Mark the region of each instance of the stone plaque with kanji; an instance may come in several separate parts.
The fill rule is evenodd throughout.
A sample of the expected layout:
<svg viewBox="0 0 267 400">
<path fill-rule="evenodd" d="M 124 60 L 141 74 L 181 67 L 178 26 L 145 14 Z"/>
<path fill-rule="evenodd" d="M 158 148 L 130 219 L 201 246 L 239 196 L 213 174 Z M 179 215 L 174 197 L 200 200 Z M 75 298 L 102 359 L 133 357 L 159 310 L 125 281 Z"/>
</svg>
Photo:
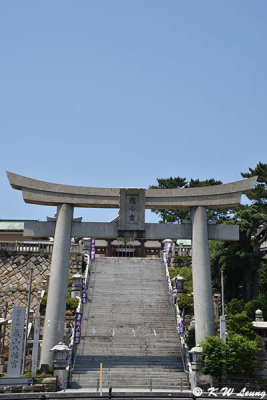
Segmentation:
<svg viewBox="0 0 267 400">
<path fill-rule="evenodd" d="M 134 238 L 134 232 L 139 232 L 145 230 L 145 189 L 130 188 L 132 189 L 120 189 L 120 220 L 119 229 L 121 232 L 125 231 L 132 232 Z"/>
<path fill-rule="evenodd" d="M 25 306 L 14 306 L 13 309 L 12 319 L 11 334 L 10 346 L 9 351 L 8 364 L 7 377 L 19 377 L 20 375 L 21 364 L 24 335 L 25 310 Z"/>
</svg>

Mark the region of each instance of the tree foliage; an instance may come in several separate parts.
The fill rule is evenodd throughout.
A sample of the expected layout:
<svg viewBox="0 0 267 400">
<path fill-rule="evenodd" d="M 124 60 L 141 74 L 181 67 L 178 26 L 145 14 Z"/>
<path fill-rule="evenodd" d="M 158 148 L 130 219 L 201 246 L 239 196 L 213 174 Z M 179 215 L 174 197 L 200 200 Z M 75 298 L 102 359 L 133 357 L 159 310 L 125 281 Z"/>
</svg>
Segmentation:
<svg viewBox="0 0 267 400">
<path fill-rule="evenodd" d="M 259 295 L 255 298 L 251 300 L 245 304 L 245 310 L 250 320 L 255 320 L 255 313 L 257 309 L 259 309 L 263 312 L 263 316 L 265 321 L 267 320 L 267 300 L 266 293 L 264 297 L 264 295 Z"/>
<path fill-rule="evenodd" d="M 218 210 L 208 210 L 208 218 L 226 224 L 239 224 L 240 238 L 238 242 L 222 241 L 215 242 L 210 242 L 210 253 L 213 288 L 216 292 L 220 291 L 220 271 L 224 271 L 225 289 L 225 299 L 229 302 L 232 298 L 243 299 L 246 303 L 260 295 L 266 299 L 267 287 L 267 258 L 264 253 L 260 249 L 261 244 L 267 240 L 267 164 L 259 162 L 255 168 L 248 168 L 248 172 L 241 172 L 242 178 L 249 178 L 257 175 L 257 182 L 254 189 L 246 195 L 248 204 L 243 204 L 234 209 Z M 189 188 L 222 184 L 222 182 L 213 178 L 204 180 L 194 179 L 189 179 L 177 176 L 168 178 L 157 178 L 157 185 L 150 186 L 150 188 L 157 189 L 168 189 Z M 177 210 L 152 210 L 161 218 L 160 222 L 169 223 L 181 223 L 183 219 L 190 219 L 190 210 L 179 209 Z M 255 307 L 250 304 L 250 308 L 247 312 L 250 319 Z M 265 301 L 261 300 L 262 305 Z"/>
<path fill-rule="evenodd" d="M 209 336 L 210 337 L 206 337 L 206 341 L 200 343 L 203 353 L 203 365 L 202 372 L 205 374 L 209 374 L 215 377 L 221 377 L 223 374 L 223 370 L 225 365 L 226 359 L 226 344 L 217 336 L 213 337 Z"/>
<path fill-rule="evenodd" d="M 172 279 L 179 274 L 180 275 L 185 279 L 184 284 L 183 293 L 179 294 L 178 295 L 178 301 L 179 309 L 181 310 L 185 309 L 185 315 L 188 315 L 193 316 L 194 312 L 193 305 L 193 298 L 192 294 L 193 290 L 192 275 L 192 270 L 189 268 L 185 267 L 179 268 L 175 268 L 171 267 L 169 268 L 170 278 Z"/>
<path fill-rule="evenodd" d="M 252 340 L 256 339 L 256 333 L 253 327 L 252 323 L 250 319 L 245 311 L 240 312 L 242 313 L 237 313 L 228 317 L 226 326 L 227 330 L 229 336 L 233 334 L 238 334 L 243 336 L 250 340 Z"/>
<path fill-rule="evenodd" d="M 246 377 L 251 376 L 252 372 L 257 369 L 258 363 L 255 359 L 255 355 L 259 349 L 257 340 L 250 340 L 239 334 L 232 334 L 227 338 L 227 342 L 223 343 L 219 337 L 206 337 L 206 342 L 201 342 L 201 346 L 203 350 L 203 356 L 204 356 L 202 372 L 218 378 L 224 375 L 228 377 Z"/>
<path fill-rule="evenodd" d="M 234 298 L 229 302 L 227 303 L 226 308 L 226 314 L 229 315 L 233 315 L 243 312 L 245 308 L 245 302 L 241 299 Z"/>
<path fill-rule="evenodd" d="M 231 318 L 233 315 L 245 312 L 247 316 L 250 321 L 254 321 L 255 319 L 255 313 L 257 309 L 259 309 L 263 312 L 263 316 L 264 320 L 267 320 L 267 300 L 266 296 L 260 294 L 258 296 L 246 303 L 241 299 L 234 298 L 229 302 L 226 305 L 226 313 L 228 318 Z"/>
<path fill-rule="evenodd" d="M 199 187 L 217 185 L 223 183 L 219 180 L 211 179 L 202 180 L 196 179 L 190 179 L 188 182 L 186 178 L 182 178 L 178 176 L 179 177 L 161 178 L 157 178 L 158 185 L 152 185 L 148 188 L 153 189 L 178 189 Z M 165 223 L 173 223 L 177 222 L 180 223 L 184 219 L 190 219 L 190 210 L 180 209 L 174 210 L 156 209 L 151 211 L 160 216 L 161 219 L 160 222 Z M 215 210 L 209 211 L 208 209 L 208 219 L 217 219 L 222 217 L 225 213 L 220 210 Z"/>
<path fill-rule="evenodd" d="M 227 301 L 234 297 L 242 298 L 247 302 L 259 293 L 263 294 L 266 293 L 267 283 L 267 260 L 264 256 L 264 252 L 260 252 L 260 246 L 267 238 L 267 165 L 259 162 L 255 169 L 249 168 L 249 172 L 240 174 L 245 178 L 247 178 L 258 175 L 256 187 L 247 196 L 251 203 L 241 205 L 232 211 L 231 218 L 225 219 L 221 222 L 231 224 L 239 224 L 240 236 L 239 242 L 215 242 L 210 244 L 211 267 L 213 280 L 213 286 L 215 290 L 220 290 L 220 285 L 219 278 L 221 269 L 224 271 L 225 283 L 225 296 Z"/>
</svg>

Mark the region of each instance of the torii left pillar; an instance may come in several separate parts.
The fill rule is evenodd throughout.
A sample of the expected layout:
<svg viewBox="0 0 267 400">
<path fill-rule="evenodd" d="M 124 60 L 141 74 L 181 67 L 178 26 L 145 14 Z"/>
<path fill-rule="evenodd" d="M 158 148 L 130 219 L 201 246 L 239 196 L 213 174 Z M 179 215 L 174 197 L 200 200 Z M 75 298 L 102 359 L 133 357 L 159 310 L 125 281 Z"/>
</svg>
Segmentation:
<svg viewBox="0 0 267 400">
<path fill-rule="evenodd" d="M 209 251 L 208 234 L 207 213 L 205 207 L 198 206 L 191 209 L 192 229 L 192 269 L 193 281 L 194 303 L 195 327 L 196 344 L 199 345 L 200 341 L 205 339 L 206 336 L 214 336 L 215 334 L 213 303 L 211 277 Z"/>
<path fill-rule="evenodd" d="M 41 367 L 47 365 L 51 370 L 53 363 L 53 353 L 49 350 L 54 347 L 55 343 L 63 342 L 65 322 L 66 301 L 67 293 L 70 250 L 72 221 L 73 217 L 73 206 L 69 204 L 62 204 L 57 207 L 57 216 L 53 249 L 51 267 L 49 286 L 44 327 L 45 334 L 42 341 L 41 358 L 40 362 Z"/>
</svg>

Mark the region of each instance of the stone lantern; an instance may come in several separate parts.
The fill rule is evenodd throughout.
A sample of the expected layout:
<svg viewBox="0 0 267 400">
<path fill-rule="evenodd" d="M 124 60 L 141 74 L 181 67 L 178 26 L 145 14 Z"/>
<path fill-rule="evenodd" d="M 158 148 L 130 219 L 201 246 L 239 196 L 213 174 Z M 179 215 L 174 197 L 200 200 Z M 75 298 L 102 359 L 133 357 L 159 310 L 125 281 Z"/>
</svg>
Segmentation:
<svg viewBox="0 0 267 400">
<path fill-rule="evenodd" d="M 80 240 L 79 243 L 83 252 L 87 252 L 85 253 L 89 254 L 90 248 L 90 238 L 84 238 Z"/>
<path fill-rule="evenodd" d="M 179 274 L 171 280 L 174 281 L 175 285 L 176 290 L 177 288 L 177 293 L 179 294 L 183 293 L 184 284 L 185 278 L 184 278 L 180 275 Z"/>
<path fill-rule="evenodd" d="M 73 298 L 77 297 L 81 297 L 82 283 L 83 276 L 81 274 L 77 273 L 76 274 L 72 276 L 72 286 L 71 297 Z"/>
<path fill-rule="evenodd" d="M 255 313 L 255 321 L 264 321 L 263 314 L 263 312 L 259 309 L 257 309 Z"/>
<path fill-rule="evenodd" d="M 61 342 L 59 344 L 53 347 L 50 351 L 53 352 L 53 368 L 54 376 L 57 376 L 60 386 L 62 389 L 66 389 L 67 385 L 68 377 L 68 372 L 66 368 L 68 364 L 68 355 L 70 350 L 66 345 Z"/>
</svg>

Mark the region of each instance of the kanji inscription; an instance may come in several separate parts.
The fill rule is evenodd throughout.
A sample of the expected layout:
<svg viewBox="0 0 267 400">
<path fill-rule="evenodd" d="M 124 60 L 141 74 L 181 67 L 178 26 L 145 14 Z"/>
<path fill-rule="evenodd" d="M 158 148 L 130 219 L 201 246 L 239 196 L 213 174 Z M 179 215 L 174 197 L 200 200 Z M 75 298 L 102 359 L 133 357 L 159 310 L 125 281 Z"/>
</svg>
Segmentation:
<svg viewBox="0 0 267 400">
<path fill-rule="evenodd" d="M 9 350 L 8 367 L 7 373 L 8 377 L 19 377 L 20 375 L 22 352 L 24 336 L 24 332 L 25 310 L 25 306 L 14 306 L 13 309 L 12 319 L 11 336 L 10 346 Z"/>
</svg>

